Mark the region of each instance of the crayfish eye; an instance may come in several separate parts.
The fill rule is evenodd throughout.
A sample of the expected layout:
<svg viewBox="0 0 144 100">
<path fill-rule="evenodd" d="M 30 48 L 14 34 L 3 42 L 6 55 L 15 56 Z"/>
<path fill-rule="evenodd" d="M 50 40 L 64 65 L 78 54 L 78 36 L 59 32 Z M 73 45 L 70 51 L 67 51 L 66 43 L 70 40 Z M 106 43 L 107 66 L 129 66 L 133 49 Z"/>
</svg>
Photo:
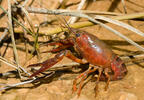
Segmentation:
<svg viewBox="0 0 144 100">
<path fill-rule="evenodd" d="M 76 37 L 79 37 L 81 35 L 78 33 L 76 33 Z"/>
</svg>

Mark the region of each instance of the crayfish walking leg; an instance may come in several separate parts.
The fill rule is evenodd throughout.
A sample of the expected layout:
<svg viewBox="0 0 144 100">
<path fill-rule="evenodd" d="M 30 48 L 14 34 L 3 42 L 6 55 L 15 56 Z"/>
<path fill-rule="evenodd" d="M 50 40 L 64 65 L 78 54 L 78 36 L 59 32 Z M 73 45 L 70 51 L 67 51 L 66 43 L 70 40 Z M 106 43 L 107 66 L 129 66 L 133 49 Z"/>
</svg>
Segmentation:
<svg viewBox="0 0 144 100">
<path fill-rule="evenodd" d="M 109 83 L 110 79 L 110 75 L 108 73 L 108 68 L 106 68 L 104 69 L 104 73 L 106 76 L 107 80 L 105 90 L 107 90 Z"/>
<path fill-rule="evenodd" d="M 99 74 L 96 81 L 96 85 L 94 91 L 95 89 L 95 98 L 97 96 L 98 88 L 98 84 L 102 73 L 103 69 L 104 68 L 100 67 L 98 69 Z"/>
<path fill-rule="evenodd" d="M 74 93 L 77 89 L 76 84 L 77 84 L 77 80 L 82 77 L 82 78 L 80 82 L 80 84 L 78 90 L 78 94 L 77 92 L 78 96 L 80 96 L 81 90 L 84 80 L 87 76 L 89 74 L 96 71 L 97 70 L 99 70 L 99 74 L 97 79 L 97 83 L 98 83 L 99 79 L 100 76 L 102 71 L 100 67 L 96 66 L 90 65 L 89 69 L 82 73 L 78 76 L 77 76 L 73 82 L 73 91 Z M 97 85 L 99 84 L 95 84 Z"/>
<path fill-rule="evenodd" d="M 48 47 L 48 45 L 53 46 L 58 45 L 56 46 L 60 46 L 59 47 L 51 50 L 42 52 L 43 53 L 50 52 L 54 53 L 65 49 L 72 46 L 72 44 L 68 42 L 66 43 L 64 42 L 67 42 L 63 40 L 63 42 L 61 39 L 61 42 L 54 42 L 45 44 L 43 45 L 47 45 Z"/>
</svg>

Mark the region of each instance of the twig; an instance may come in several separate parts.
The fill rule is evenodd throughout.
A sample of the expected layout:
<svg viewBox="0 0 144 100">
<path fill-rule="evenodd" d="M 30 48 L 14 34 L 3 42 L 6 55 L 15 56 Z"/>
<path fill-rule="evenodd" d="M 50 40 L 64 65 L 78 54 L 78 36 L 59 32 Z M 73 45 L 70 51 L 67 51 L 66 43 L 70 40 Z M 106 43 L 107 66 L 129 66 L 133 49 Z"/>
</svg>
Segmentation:
<svg viewBox="0 0 144 100">
<path fill-rule="evenodd" d="M 28 55 L 28 43 L 27 45 L 28 40 L 26 39 L 25 39 L 24 43 L 25 47 L 26 59 L 25 63 L 26 63 Z M 24 35 L 23 34 L 24 38 L 27 38 L 28 38 L 27 33 L 27 31 L 23 29 Z"/>
<path fill-rule="evenodd" d="M 144 12 L 140 12 L 138 13 L 128 14 L 117 16 L 111 16 L 110 18 L 118 20 L 127 20 L 139 18 L 143 18 L 144 16 Z"/>
<path fill-rule="evenodd" d="M 27 6 L 31 7 L 35 0 L 31 0 L 30 4 Z"/>
<path fill-rule="evenodd" d="M 12 22 L 11 8 L 11 0 L 8 0 L 8 16 L 9 22 L 8 20 L 9 26 L 9 33 L 10 31 L 12 41 L 14 53 L 16 61 L 17 67 L 17 69 L 19 73 L 20 79 L 21 77 L 20 71 L 21 69 L 19 67 L 19 61 L 17 51 L 15 42 L 13 29 Z"/>
<path fill-rule="evenodd" d="M 18 86 L 30 83 L 34 81 L 36 79 L 31 79 L 33 80 L 30 80 L 18 83 L 14 84 L 8 84 L 6 87 L 0 88 L 0 91 L 4 90 Z"/>
<path fill-rule="evenodd" d="M 96 15 L 95 18 L 98 19 L 106 21 L 110 23 L 112 23 L 127 29 L 134 32 L 139 35 L 144 37 L 144 33 L 133 27 L 129 25 L 114 19 L 109 18 L 107 17 Z"/>
<path fill-rule="evenodd" d="M 65 5 L 66 5 L 66 3 L 68 2 L 68 0 L 59 0 L 59 3 L 57 4 L 57 7 L 55 7 L 56 9 L 62 8 L 62 9 L 65 9 Z M 60 4 L 59 4 L 60 3 Z"/>
<path fill-rule="evenodd" d="M 77 10 L 81 10 L 84 5 L 86 1 L 87 0 L 81 0 L 80 4 L 78 6 Z"/>
<path fill-rule="evenodd" d="M 33 24 L 30 17 L 29 16 L 29 15 L 26 9 L 23 7 L 19 5 L 22 10 L 24 13 L 31 28 L 33 34 L 35 34 L 35 30 L 34 29 Z M 33 37 L 35 36 L 33 35 L 32 35 Z"/>
<path fill-rule="evenodd" d="M 136 58 L 134 59 L 144 58 L 144 54 L 138 54 L 140 55 L 135 55 L 123 56 L 121 57 L 123 60 L 128 59 L 131 57 L 129 56 Z"/>
<path fill-rule="evenodd" d="M 105 15 L 113 15 L 111 16 L 118 15 L 122 15 L 124 14 L 109 12 L 105 12 L 97 11 L 83 10 L 66 10 L 64 9 L 50 10 L 42 8 L 40 8 L 28 7 L 27 10 L 29 13 L 33 13 L 46 14 L 54 14 L 61 15 L 70 16 L 69 13 L 78 13 L 91 14 Z"/>
<path fill-rule="evenodd" d="M 22 6 L 23 7 L 27 4 L 29 0 L 25 0 L 25 1 Z"/>
<path fill-rule="evenodd" d="M 121 0 L 124 10 L 125 14 L 127 14 L 127 12 L 124 0 Z"/>
<path fill-rule="evenodd" d="M 0 43 L 8 34 L 8 29 L 5 29 L 4 32 L 0 38 Z"/>
<path fill-rule="evenodd" d="M 6 59 L 1 56 L 0 57 L 0 61 L 1 61 L 6 64 L 16 69 L 17 69 L 17 66 L 13 64 Z M 29 75 L 32 75 L 26 71 L 23 67 L 19 66 L 22 71 Z"/>
<path fill-rule="evenodd" d="M 81 10 L 84 5 L 86 1 L 87 0 L 81 0 L 80 4 L 78 6 L 77 10 Z M 78 17 L 71 17 L 68 22 L 68 23 L 72 24 L 78 20 Z"/>
<path fill-rule="evenodd" d="M 0 61 L 1 61 L 6 64 L 16 69 L 17 69 L 17 67 L 11 63 L 1 56 L 0 57 Z"/>
</svg>

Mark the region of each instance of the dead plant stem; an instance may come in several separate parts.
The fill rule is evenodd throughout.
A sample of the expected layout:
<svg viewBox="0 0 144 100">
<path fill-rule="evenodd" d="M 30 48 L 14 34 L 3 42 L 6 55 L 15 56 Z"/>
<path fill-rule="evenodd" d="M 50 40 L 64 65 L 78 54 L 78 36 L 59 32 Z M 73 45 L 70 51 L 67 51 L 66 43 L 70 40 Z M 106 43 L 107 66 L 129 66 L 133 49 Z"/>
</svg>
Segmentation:
<svg viewBox="0 0 144 100">
<path fill-rule="evenodd" d="M 19 73 L 20 79 L 21 77 L 20 71 L 21 69 L 19 67 L 19 60 L 18 56 L 15 42 L 13 29 L 12 22 L 11 8 L 11 0 L 8 0 L 8 18 L 9 22 L 8 20 L 9 28 L 9 33 L 10 31 L 12 41 L 14 53 L 17 67 L 17 69 Z"/>
</svg>

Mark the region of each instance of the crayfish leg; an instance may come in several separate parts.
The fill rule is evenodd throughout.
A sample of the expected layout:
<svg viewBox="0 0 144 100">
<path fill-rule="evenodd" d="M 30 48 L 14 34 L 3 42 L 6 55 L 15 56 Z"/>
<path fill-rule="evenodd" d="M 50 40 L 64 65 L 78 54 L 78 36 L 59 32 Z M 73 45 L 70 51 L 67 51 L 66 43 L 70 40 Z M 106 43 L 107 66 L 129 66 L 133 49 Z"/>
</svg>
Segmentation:
<svg viewBox="0 0 144 100">
<path fill-rule="evenodd" d="M 73 45 L 72 41 L 71 43 L 72 39 L 70 38 L 66 38 L 68 39 L 63 39 L 56 42 L 53 42 L 40 45 L 43 46 L 50 46 L 48 45 L 52 46 L 56 45 L 60 46 L 67 45 Z"/>
<path fill-rule="evenodd" d="M 78 93 L 78 98 L 80 95 L 83 84 L 84 80 L 87 76 L 89 74 L 96 71 L 98 68 L 99 67 L 93 67 L 90 65 L 89 69 L 82 73 L 78 76 L 77 76 L 73 82 L 73 91 L 74 93 L 77 89 L 76 84 L 77 84 L 77 80 L 82 77 L 81 81 L 80 79 L 80 84 L 78 90 L 79 88 L 77 95 Z"/>
<path fill-rule="evenodd" d="M 79 75 L 74 79 L 73 84 L 73 94 L 77 89 L 77 85 L 76 87 L 77 81 L 78 79 L 82 77 L 87 75 L 90 69 L 90 66 L 89 69 Z M 79 89 L 79 95 L 81 90 L 82 89 Z"/>
<path fill-rule="evenodd" d="M 106 74 L 107 80 L 105 88 L 105 92 L 107 90 L 109 83 L 110 79 L 110 75 L 108 74 L 109 70 L 108 68 L 105 68 L 104 71 L 105 76 Z"/>
<path fill-rule="evenodd" d="M 83 84 L 85 78 L 87 77 L 88 73 L 89 72 L 85 73 L 84 73 L 80 83 L 78 93 L 77 92 L 79 98 L 81 91 Z"/>
<path fill-rule="evenodd" d="M 30 78 L 37 75 L 42 72 L 43 72 L 47 69 L 51 67 L 57 63 L 58 62 L 62 60 L 64 56 L 65 56 L 78 63 L 85 64 L 83 63 L 87 63 L 82 60 L 74 56 L 69 50 L 64 50 L 66 51 L 62 51 L 56 55 L 54 56 L 56 57 L 47 60 L 41 63 L 29 65 L 28 67 L 32 66 L 36 66 L 35 65 L 37 66 L 41 65 L 42 67 L 37 71 L 30 76 Z"/>
<path fill-rule="evenodd" d="M 69 47 L 73 46 L 73 44 L 67 39 L 65 40 L 60 40 L 59 42 L 55 42 L 44 44 L 42 45 L 46 46 L 44 45 L 49 46 L 50 45 L 51 46 L 55 46 L 56 45 L 60 47 L 53 49 L 49 51 L 44 51 L 41 53 L 52 52 L 54 53 L 60 51 Z"/>
<path fill-rule="evenodd" d="M 52 52 L 53 53 L 63 50 L 69 47 L 71 47 L 71 45 L 63 45 L 61 46 L 56 48 L 48 51 L 43 51 L 42 53 Z"/>
<path fill-rule="evenodd" d="M 95 98 L 97 96 L 98 92 L 98 84 L 102 73 L 103 69 L 102 67 L 94 66 L 97 67 L 99 74 L 96 81 L 96 85 L 94 91 L 95 89 Z"/>
<path fill-rule="evenodd" d="M 62 43 L 58 42 L 51 42 L 53 43 L 48 43 L 40 45 L 41 46 L 50 46 L 48 45 L 52 46 L 56 45 L 60 46 L 64 45 Z"/>
</svg>

